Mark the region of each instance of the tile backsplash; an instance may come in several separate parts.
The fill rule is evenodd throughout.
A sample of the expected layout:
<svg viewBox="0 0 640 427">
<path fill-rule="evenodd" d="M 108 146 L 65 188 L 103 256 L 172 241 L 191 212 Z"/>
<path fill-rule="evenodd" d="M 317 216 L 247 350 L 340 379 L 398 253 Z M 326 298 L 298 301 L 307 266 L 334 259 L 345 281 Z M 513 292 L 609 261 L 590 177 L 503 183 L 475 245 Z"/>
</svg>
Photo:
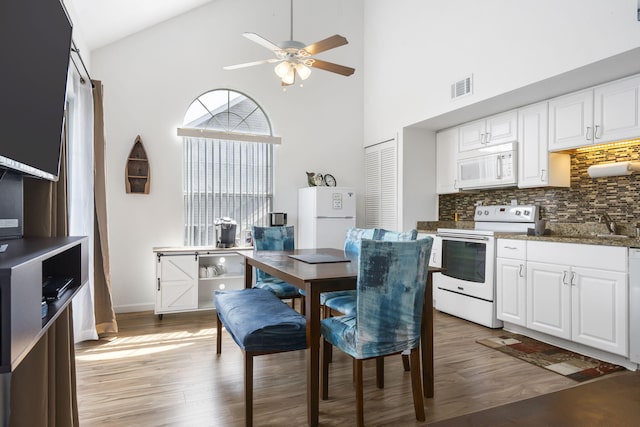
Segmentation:
<svg viewBox="0 0 640 427">
<path fill-rule="evenodd" d="M 460 193 L 439 196 L 439 221 L 454 220 L 454 216 L 457 212 L 460 220 L 472 221 L 475 203 L 479 201 L 486 205 L 504 204 L 509 205 L 514 198 L 518 204 L 535 204 L 541 206 L 541 217 L 549 222 L 570 223 L 598 222 L 599 215 L 607 212 L 616 223 L 635 223 L 640 221 L 640 173 L 624 176 L 595 178 L 588 177 L 587 170 L 590 165 L 620 161 L 640 161 L 640 145 L 610 148 L 593 151 L 571 153 L 571 188 L 555 188 L 551 187 L 524 189 L 514 188 Z"/>
</svg>

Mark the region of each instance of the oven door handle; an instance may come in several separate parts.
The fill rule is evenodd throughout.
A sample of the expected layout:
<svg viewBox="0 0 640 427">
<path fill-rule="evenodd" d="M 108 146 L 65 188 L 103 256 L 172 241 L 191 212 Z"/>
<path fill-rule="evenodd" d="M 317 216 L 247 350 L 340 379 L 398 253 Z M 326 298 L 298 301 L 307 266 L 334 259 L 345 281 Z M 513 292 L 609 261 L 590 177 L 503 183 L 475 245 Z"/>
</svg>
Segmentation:
<svg viewBox="0 0 640 427">
<path fill-rule="evenodd" d="M 485 236 L 481 236 L 469 234 L 442 234 L 438 233 L 436 236 L 446 240 L 457 241 L 489 241 L 490 238 Z"/>
</svg>

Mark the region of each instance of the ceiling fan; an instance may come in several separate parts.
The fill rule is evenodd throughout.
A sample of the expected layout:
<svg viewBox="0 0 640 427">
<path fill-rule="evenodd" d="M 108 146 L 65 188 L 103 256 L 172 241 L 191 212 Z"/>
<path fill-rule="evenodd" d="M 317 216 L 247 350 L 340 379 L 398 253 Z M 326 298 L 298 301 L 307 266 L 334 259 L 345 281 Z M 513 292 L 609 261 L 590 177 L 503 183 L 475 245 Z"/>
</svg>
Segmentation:
<svg viewBox="0 0 640 427">
<path fill-rule="evenodd" d="M 294 85 L 296 73 L 303 80 L 307 79 L 311 73 L 311 68 L 316 68 L 350 77 L 356 70 L 353 68 L 313 58 L 317 54 L 340 46 L 348 44 L 347 38 L 337 34 L 317 42 L 307 45 L 301 42 L 293 40 L 293 0 L 291 0 L 291 25 L 290 40 L 275 44 L 256 33 L 248 32 L 243 33 L 244 37 L 272 51 L 276 57 L 274 58 L 222 67 L 226 70 L 232 70 L 270 63 L 277 63 L 274 72 L 281 78 L 282 86 Z"/>
</svg>

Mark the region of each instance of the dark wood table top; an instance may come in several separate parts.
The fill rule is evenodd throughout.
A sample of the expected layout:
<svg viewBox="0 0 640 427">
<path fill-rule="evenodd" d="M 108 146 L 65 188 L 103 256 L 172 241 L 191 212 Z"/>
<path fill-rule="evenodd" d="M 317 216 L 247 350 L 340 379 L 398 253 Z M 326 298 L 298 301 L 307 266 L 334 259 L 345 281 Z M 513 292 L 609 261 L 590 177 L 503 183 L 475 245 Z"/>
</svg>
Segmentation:
<svg viewBox="0 0 640 427">
<path fill-rule="evenodd" d="M 281 278 L 287 282 L 303 290 L 308 281 L 322 282 L 336 280 L 353 279 L 357 277 L 358 271 L 357 256 L 346 255 L 342 249 L 322 248 L 319 249 L 298 249 L 290 251 L 236 251 L 240 254 L 251 260 L 253 265 L 268 273 Z M 299 255 L 302 254 L 322 254 L 348 258 L 349 262 L 336 262 L 312 264 L 290 258 L 289 255 Z"/>
</svg>

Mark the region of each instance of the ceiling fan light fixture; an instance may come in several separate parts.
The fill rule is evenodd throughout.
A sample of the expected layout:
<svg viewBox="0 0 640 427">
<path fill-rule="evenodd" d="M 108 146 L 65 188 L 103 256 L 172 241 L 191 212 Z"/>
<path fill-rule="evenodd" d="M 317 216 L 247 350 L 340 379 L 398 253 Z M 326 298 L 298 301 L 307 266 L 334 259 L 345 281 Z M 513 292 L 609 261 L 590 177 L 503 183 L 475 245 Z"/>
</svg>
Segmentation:
<svg viewBox="0 0 640 427">
<path fill-rule="evenodd" d="M 292 63 L 292 65 L 288 68 L 288 70 L 287 74 L 282 77 L 282 82 L 287 85 L 292 85 L 295 81 L 295 68 Z"/>
<path fill-rule="evenodd" d="M 286 61 L 282 61 L 276 66 L 274 70 L 277 76 L 283 79 L 288 75 L 291 70 L 292 66 L 291 62 Z"/>
<path fill-rule="evenodd" d="M 311 73 L 311 69 L 305 65 L 301 63 L 298 63 L 295 68 L 296 68 L 296 71 L 302 80 L 306 80 L 310 75 Z"/>
</svg>

